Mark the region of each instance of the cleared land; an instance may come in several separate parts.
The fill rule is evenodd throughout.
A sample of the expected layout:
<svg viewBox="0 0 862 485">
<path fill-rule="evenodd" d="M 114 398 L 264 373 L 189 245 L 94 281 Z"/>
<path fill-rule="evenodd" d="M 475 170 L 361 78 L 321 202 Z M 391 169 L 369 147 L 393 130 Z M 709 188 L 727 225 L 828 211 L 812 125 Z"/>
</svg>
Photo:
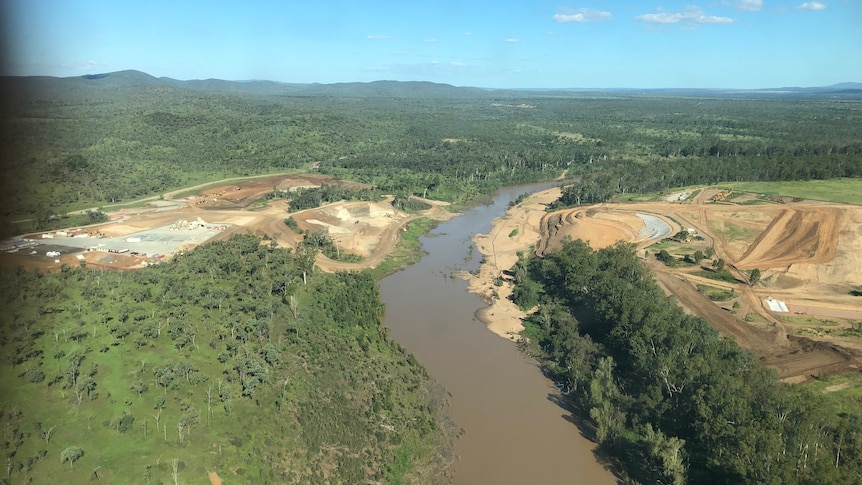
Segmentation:
<svg viewBox="0 0 862 485">
<path fill-rule="evenodd" d="M 38 244 L 17 250 L 11 249 L 0 259 L 0 263 L 12 266 L 36 267 L 47 271 L 58 270 L 63 264 L 76 265 L 82 260 L 91 265 L 117 269 L 135 269 L 192 248 L 207 241 L 226 237 L 233 233 L 250 232 L 275 239 L 282 246 L 295 247 L 304 237 L 286 226 L 285 219 L 292 216 L 302 231 L 327 231 L 340 251 L 362 256 L 362 261 L 357 263 L 334 261 L 320 254 L 317 259 L 317 266 L 324 271 L 359 270 L 378 266 L 397 245 L 401 233 L 411 221 L 421 217 L 443 220 L 456 216 L 444 209 L 445 203 L 425 200 L 432 207 L 416 214 L 410 214 L 394 209 L 389 198 L 371 202 L 340 202 L 288 214 L 288 201 L 284 199 L 265 201 L 266 196 L 274 191 L 292 191 L 325 185 L 363 188 L 368 186 L 317 174 L 300 174 L 268 177 L 213 187 L 209 186 L 199 192 L 173 200 L 154 200 L 145 207 L 121 210 L 109 214 L 113 222 L 72 230 L 62 236 L 59 232 L 26 235 L 20 240 Z M 60 256 L 47 257 L 46 252 L 56 250 Z"/>
<path fill-rule="evenodd" d="M 620 241 L 633 242 L 655 272 L 658 283 L 688 311 L 709 320 L 720 333 L 731 337 L 790 382 L 801 382 L 814 376 L 860 369 L 862 340 L 852 332 L 862 321 L 862 298 L 850 295 L 851 290 L 862 283 L 862 207 L 785 197 L 731 193 L 710 187 L 686 191 L 697 195 L 680 199 L 678 194 L 663 195 L 654 202 L 584 206 L 544 213 L 544 206 L 557 198 L 558 190 L 537 194 L 496 221 L 490 235 L 479 235 L 474 239 L 488 262 L 475 277 L 470 277 L 470 288 L 492 304 L 478 315 L 499 335 L 513 339 L 520 330 L 522 313 L 508 299 L 510 285 L 495 286 L 502 270 L 514 264 L 517 252 L 533 246 L 539 255 L 559 247 L 564 237 L 581 238 L 597 249 Z M 696 288 L 700 284 L 737 292 L 731 300 L 713 302 Z M 671 228 L 671 235 L 685 228 L 692 236 L 684 241 L 670 241 L 650 226 L 657 219 Z M 716 273 L 711 264 L 721 258 L 733 281 L 718 281 L 705 277 Z M 696 264 L 683 264 L 682 257 L 713 248 L 715 255 Z M 655 259 L 656 248 L 664 249 L 682 263 L 672 268 Z M 771 311 L 765 302 L 770 298 L 784 302 L 790 311 L 784 314 Z M 754 269 L 761 270 L 761 281 L 750 286 L 748 273 Z M 809 322 L 788 323 L 789 317 L 804 314 L 812 317 Z M 828 331 L 821 330 L 824 317 L 834 324 Z M 518 238 L 504 238 L 517 228 Z"/>
<path fill-rule="evenodd" d="M 676 297 L 687 310 L 708 319 L 722 334 L 731 336 L 790 381 L 801 381 L 816 375 L 859 369 L 862 340 L 853 333 L 862 320 L 862 298 L 849 294 L 862 283 L 862 207 L 771 196 L 729 194 L 723 190 L 709 187 L 686 192 L 693 196 L 663 195 L 654 202 L 610 203 L 546 212 L 546 206 L 560 196 L 559 188 L 535 194 L 494 222 L 492 232 L 473 238 L 486 259 L 477 276 L 470 276 L 470 290 L 492 304 L 478 315 L 497 334 L 515 340 L 523 314 L 510 300 L 510 284 L 498 286 L 502 271 L 516 263 L 519 252 L 534 247 L 538 254 L 558 248 L 565 237 L 582 238 L 598 249 L 622 240 L 635 243 L 665 290 Z M 118 269 L 134 269 L 210 240 L 245 231 L 273 238 L 279 245 L 295 247 L 304 237 L 287 227 L 283 221 L 291 215 L 302 231 L 326 231 L 340 250 L 363 257 L 359 263 L 340 262 L 318 255 L 317 266 L 324 271 L 355 270 L 376 267 L 392 252 L 410 222 L 420 217 L 443 221 L 454 216 L 438 202 L 428 201 L 432 208 L 413 215 L 394 209 L 389 198 L 371 202 L 340 202 L 290 214 L 287 200 L 262 201 L 272 190 L 285 191 L 325 185 L 361 185 L 315 174 L 274 176 L 203 189 L 200 193 L 110 214 L 113 222 L 81 229 L 74 234 L 45 239 L 39 233 L 25 237 L 40 245 L 6 249 L 0 264 L 58 270 L 62 264 L 77 265 L 83 259 L 89 265 Z M 656 243 L 676 258 L 713 249 L 716 255 L 699 263 L 667 267 L 654 257 Z M 737 298 L 715 303 L 696 289 L 699 284 L 737 292 Z M 710 280 L 713 260 L 723 259 L 733 282 Z M 764 302 L 769 298 L 784 302 L 791 312 L 775 314 Z M 685 241 L 661 240 L 685 228 L 693 237 Z M 750 269 L 761 270 L 761 281 L 753 286 L 748 285 Z M 811 315 L 811 322 L 789 322 L 787 317 L 796 314 Z M 821 330 L 823 318 L 835 323 L 826 331 Z M 56 251 L 61 254 L 48 257 L 46 251 Z"/>
</svg>

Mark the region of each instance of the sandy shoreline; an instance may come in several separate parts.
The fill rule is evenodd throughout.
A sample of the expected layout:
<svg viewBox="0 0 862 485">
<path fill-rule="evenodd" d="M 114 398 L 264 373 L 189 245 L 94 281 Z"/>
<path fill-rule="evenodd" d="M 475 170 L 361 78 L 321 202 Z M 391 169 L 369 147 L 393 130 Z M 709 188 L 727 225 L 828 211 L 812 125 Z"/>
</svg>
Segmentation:
<svg viewBox="0 0 862 485">
<path fill-rule="evenodd" d="M 539 244 L 543 224 L 551 226 L 546 229 L 548 239 L 543 242 L 544 250 L 552 251 L 560 248 L 565 237 L 587 241 L 595 250 L 621 241 L 643 241 L 640 231 L 645 227 L 642 219 L 636 215 L 636 211 L 623 209 L 614 204 L 600 204 L 567 209 L 549 214 L 546 210 L 547 205 L 557 200 L 561 194 L 561 188 L 552 188 L 532 195 L 520 204 L 507 210 L 506 214 L 493 220 L 491 231 L 487 234 L 476 234 L 472 239 L 485 258 L 477 275 L 466 274 L 462 275 L 468 282 L 468 291 L 481 297 L 489 306 L 476 312 L 476 317 L 494 333 L 506 339 L 517 341 L 523 328 L 522 320 L 527 314 L 511 301 L 512 283 L 508 277 L 504 277 L 500 286 L 495 285 L 500 277 L 517 262 L 519 252 L 531 250 Z M 672 221 L 664 220 L 676 231 L 677 227 Z"/>
<path fill-rule="evenodd" d="M 520 204 L 507 210 L 506 215 L 493 220 L 490 234 L 477 234 L 472 238 L 477 248 L 485 257 L 485 263 L 481 265 L 477 275 L 464 275 L 468 282 L 468 290 L 481 298 L 490 305 L 476 312 L 476 316 L 494 333 L 506 339 L 517 340 L 523 328 L 522 319 L 527 315 L 515 305 L 509 298 L 512 292 L 511 282 L 505 280 L 501 286 L 494 285 L 503 272 L 512 267 L 518 261 L 518 253 L 536 245 L 540 238 L 540 223 L 547 205 L 559 198 L 561 192 L 559 188 L 552 188 L 532 195 Z"/>
</svg>

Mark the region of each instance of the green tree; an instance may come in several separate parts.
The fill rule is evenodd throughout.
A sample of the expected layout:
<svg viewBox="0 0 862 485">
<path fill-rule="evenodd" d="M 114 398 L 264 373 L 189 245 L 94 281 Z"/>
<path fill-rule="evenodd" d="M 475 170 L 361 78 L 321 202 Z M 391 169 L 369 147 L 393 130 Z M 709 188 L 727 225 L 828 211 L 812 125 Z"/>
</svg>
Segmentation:
<svg viewBox="0 0 862 485">
<path fill-rule="evenodd" d="M 755 268 L 750 271 L 749 275 L 750 285 L 754 286 L 755 285 L 760 281 L 762 274 L 761 276 L 761 272 L 759 269 Z"/>
<path fill-rule="evenodd" d="M 93 211 L 88 209 L 85 213 L 87 217 L 87 224 L 97 224 L 109 221 L 109 216 L 100 210 Z"/>
<path fill-rule="evenodd" d="M 646 445 L 648 454 L 657 465 L 658 473 L 662 478 L 659 483 L 664 483 L 678 485 L 685 483 L 686 479 L 685 463 L 683 453 L 683 449 L 685 441 L 675 437 L 666 436 L 661 430 L 654 430 L 651 424 L 647 422 L 643 435 L 643 439 Z"/>
<path fill-rule="evenodd" d="M 608 356 L 600 359 L 589 386 L 589 396 L 591 407 L 589 413 L 596 425 L 596 437 L 599 443 L 603 444 L 609 441 L 614 441 L 625 423 L 625 415 L 618 407 L 617 402 L 621 393 L 614 381 L 613 372 L 615 365 L 613 358 Z"/>
<path fill-rule="evenodd" d="M 155 380 L 159 385 L 163 387 L 165 396 L 168 387 L 173 381 L 175 377 L 175 372 L 173 366 L 170 362 L 166 362 L 165 364 L 159 367 L 154 368 L 153 372 Z"/>
<path fill-rule="evenodd" d="M 73 468 L 73 464 L 81 458 L 84 454 L 84 450 L 77 446 L 71 446 L 64 449 L 61 453 L 61 463 L 70 462 L 70 468 Z"/>
<path fill-rule="evenodd" d="M 671 266 L 676 262 L 675 258 L 668 253 L 665 249 L 663 249 L 656 253 L 656 258 L 660 261 L 666 265 Z"/>
</svg>

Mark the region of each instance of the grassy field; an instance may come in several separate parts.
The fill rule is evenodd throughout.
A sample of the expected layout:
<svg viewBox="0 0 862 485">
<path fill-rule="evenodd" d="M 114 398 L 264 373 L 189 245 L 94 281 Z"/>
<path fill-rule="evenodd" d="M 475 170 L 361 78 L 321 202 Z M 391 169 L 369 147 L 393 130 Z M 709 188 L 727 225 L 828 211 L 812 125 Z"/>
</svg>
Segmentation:
<svg viewBox="0 0 862 485">
<path fill-rule="evenodd" d="M 613 202 L 624 203 L 659 202 L 667 202 L 666 198 L 670 195 L 685 192 L 690 193 L 685 200 L 690 200 L 698 196 L 702 188 L 693 185 L 692 186 L 678 187 L 664 190 L 659 193 L 632 193 L 618 194 L 613 197 Z"/>
<path fill-rule="evenodd" d="M 424 217 L 411 222 L 407 231 L 402 232 L 402 240 L 391 254 L 379 265 L 373 269 L 369 270 L 374 278 L 378 280 L 388 275 L 417 262 L 423 255 L 419 237 L 425 234 L 433 228 L 438 222 Z"/>
<path fill-rule="evenodd" d="M 744 226 L 726 221 L 718 220 L 710 220 L 708 223 L 710 229 L 717 235 L 727 240 L 733 241 L 744 240 L 752 240 L 757 237 L 760 231 Z"/>
<path fill-rule="evenodd" d="M 845 374 L 828 376 L 812 381 L 804 386 L 813 392 L 820 393 L 826 396 L 826 405 L 837 413 L 848 412 L 857 412 L 859 403 L 862 398 L 862 376 L 858 373 L 849 373 Z"/>
<path fill-rule="evenodd" d="M 659 195 L 653 193 L 649 194 L 625 193 L 627 194 L 620 194 L 615 196 L 613 200 L 620 203 L 630 203 L 649 202 L 653 202 L 659 200 Z"/>
<path fill-rule="evenodd" d="M 720 188 L 727 188 L 737 191 L 751 192 L 767 195 L 784 196 L 823 201 L 862 205 L 862 179 L 848 179 L 843 179 L 778 182 L 738 182 L 721 184 Z"/>
<path fill-rule="evenodd" d="M 723 302 L 731 300 L 737 297 L 739 295 L 733 290 L 727 290 L 707 285 L 697 285 L 697 289 L 711 300 L 716 301 Z"/>
</svg>

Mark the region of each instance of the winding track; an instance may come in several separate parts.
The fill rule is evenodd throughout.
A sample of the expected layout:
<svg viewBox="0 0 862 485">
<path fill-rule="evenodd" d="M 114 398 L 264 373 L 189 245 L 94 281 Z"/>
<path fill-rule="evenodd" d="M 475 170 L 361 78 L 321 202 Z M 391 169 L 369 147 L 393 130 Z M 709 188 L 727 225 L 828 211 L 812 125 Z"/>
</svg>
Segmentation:
<svg viewBox="0 0 862 485">
<path fill-rule="evenodd" d="M 708 221 L 715 215 L 704 205 L 709 199 L 705 189 L 697 198 L 686 204 L 642 203 L 610 206 L 614 209 L 636 214 L 643 212 L 663 214 L 686 227 L 695 228 L 704 240 L 701 244 L 714 248 L 716 258 L 724 259 L 727 267 L 740 283 L 727 283 L 704 279 L 679 269 L 670 269 L 651 258 L 646 259 L 656 275 L 657 281 L 667 293 L 675 296 L 686 310 L 707 320 L 723 335 L 734 338 L 740 346 L 753 352 L 763 364 L 775 369 L 781 378 L 796 382 L 807 380 L 812 376 L 862 368 L 862 360 L 858 351 L 839 345 L 789 334 L 786 325 L 763 307 L 762 296 L 749 286 L 747 268 L 784 268 L 799 262 L 815 264 L 831 261 L 836 252 L 839 231 L 847 209 L 837 204 L 813 203 L 763 207 L 776 216 L 738 259 L 731 254 L 726 241 L 710 229 Z M 556 211 L 543 217 L 539 229 L 541 240 L 536 246 L 536 253 L 540 256 L 551 250 L 548 245 L 565 230 L 565 225 L 582 223 L 591 211 L 610 209 L 608 204 Z M 761 316 L 773 330 L 768 331 L 744 321 L 714 303 L 696 289 L 697 283 L 739 291 L 737 314 L 755 313 Z M 595 231 L 601 231 L 606 221 L 595 221 Z M 651 244 L 654 240 L 638 244 L 639 250 Z M 756 229 L 758 224 L 749 224 Z"/>
<path fill-rule="evenodd" d="M 729 312 L 722 309 L 697 290 L 691 282 L 685 281 L 656 265 L 652 265 L 657 282 L 669 293 L 675 296 L 683 306 L 692 313 L 709 321 L 720 334 L 733 337 L 740 346 L 753 352 L 764 365 L 774 368 L 781 379 L 796 378 L 807 379 L 809 376 L 832 372 L 862 365 L 862 361 L 851 352 L 838 346 L 815 341 L 803 337 L 787 336 L 786 332 L 780 331 L 773 333 L 762 330 L 741 320 Z M 777 323 L 776 319 L 769 317 L 772 321 Z"/>
</svg>

